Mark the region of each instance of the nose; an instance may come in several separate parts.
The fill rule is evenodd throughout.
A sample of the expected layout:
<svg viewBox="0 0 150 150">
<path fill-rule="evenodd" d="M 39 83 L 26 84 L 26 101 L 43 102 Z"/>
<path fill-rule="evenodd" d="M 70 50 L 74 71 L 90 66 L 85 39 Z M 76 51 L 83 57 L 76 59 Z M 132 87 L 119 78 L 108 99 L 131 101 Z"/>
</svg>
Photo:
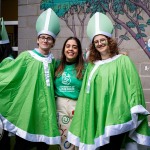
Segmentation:
<svg viewBox="0 0 150 150">
<path fill-rule="evenodd" d="M 43 38 L 45 39 L 43 40 L 47 42 L 49 40 L 47 38 Z"/>
<path fill-rule="evenodd" d="M 101 41 L 99 39 L 98 44 L 98 45 L 102 45 Z"/>
<path fill-rule="evenodd" d="M 71 46 L 70 45 L 69 50 L 72 50 L 74 48 Z"/>
</svg>

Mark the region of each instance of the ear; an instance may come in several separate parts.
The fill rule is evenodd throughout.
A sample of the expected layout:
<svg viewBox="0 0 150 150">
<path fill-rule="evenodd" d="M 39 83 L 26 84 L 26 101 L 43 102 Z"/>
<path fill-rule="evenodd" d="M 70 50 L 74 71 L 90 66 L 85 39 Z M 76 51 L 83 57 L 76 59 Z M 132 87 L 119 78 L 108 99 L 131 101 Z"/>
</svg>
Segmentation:
<svg viewBox="0 0 150 150">
<path fill-rule="evenodd" d="M 53 41 L 53 43 L 51 47 L 52 49 L 55 45 L 55 41 Z"/>
<path fill-rule="evenodd" d="M 39 44 L 39 39 L 37 37 L 37 44 Z"/>
<path fill-rule="evenodd" d="M 56 44 L 52 44 L 51 48 L 53 48 L 55 45 Z"/>
</svg>

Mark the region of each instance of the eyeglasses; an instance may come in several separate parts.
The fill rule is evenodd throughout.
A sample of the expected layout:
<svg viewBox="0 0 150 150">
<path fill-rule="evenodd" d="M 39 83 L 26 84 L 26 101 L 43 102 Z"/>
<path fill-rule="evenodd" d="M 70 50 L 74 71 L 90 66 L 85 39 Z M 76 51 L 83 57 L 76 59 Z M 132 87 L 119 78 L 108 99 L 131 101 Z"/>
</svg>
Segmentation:
<svg viewBox="0 0 150 150">
<path fill-rule="evenodd" d="M 99 39 L 101 40 L 96 40 L 94 41 L 94 45 L 98 45 L 99 43 L 99 42 L 103 45 L 107 45 L 108 44 L 107 39 Z"/>
<path fill-rule="evenodd" d="M 48 42 L 49 42 L 53 41 L 52 37 L 50 37 L 40 36 L 39 39 L 44 42 L 46 39 L 47 41 Z"/>
</svg>

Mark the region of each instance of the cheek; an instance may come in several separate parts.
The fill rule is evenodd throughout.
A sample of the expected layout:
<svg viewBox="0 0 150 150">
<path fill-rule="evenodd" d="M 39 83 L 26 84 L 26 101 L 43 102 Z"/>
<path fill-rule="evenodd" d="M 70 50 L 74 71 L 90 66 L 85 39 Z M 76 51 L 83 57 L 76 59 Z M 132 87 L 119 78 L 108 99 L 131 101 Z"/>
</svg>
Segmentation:
<svg viewBox="0 0 150 150">
<path fill-rule="evenodd" d="M 75 54 L 78 55 L 78 50 L 75 50 Z"/>
<path fill-rule="evenodd" d="M 108 45 L 107 47 L 107 51 L 110 51 L 110 49 Z"/>
<path fill-rule="evenodd" d="M 54 45 L 53 41 L 51 44 L 50 42 L 50 44 L 51 49 Z"/>
<path fill-rule="evenodd" d="M 67 55 L 67 51 L 65 49 L 64 51 L 64 55 L 66 56 Z"/>
</svg>

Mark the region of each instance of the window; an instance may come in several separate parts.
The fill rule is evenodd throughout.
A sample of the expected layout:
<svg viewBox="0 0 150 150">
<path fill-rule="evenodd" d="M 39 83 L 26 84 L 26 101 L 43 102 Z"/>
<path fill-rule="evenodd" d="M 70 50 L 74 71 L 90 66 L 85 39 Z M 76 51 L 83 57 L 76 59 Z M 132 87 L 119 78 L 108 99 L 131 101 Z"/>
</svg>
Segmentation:
<svg viewBox="0 0 150 150">
<path fill-rule="evenodd" d="M 6 29 L 8 33 L 9 39 L 12 47 L 14 51 L 18 51 L 18 21 L 5 21 L 4 24 L 5 22 Z"/>
<path fill-rule="evenodd" d="M 6 28 L 9 38 L 12 47 L 15 52 L 18 53 L 18 0 L 0 0 L 0 17 L 3 17 Z"/>
</svg>

